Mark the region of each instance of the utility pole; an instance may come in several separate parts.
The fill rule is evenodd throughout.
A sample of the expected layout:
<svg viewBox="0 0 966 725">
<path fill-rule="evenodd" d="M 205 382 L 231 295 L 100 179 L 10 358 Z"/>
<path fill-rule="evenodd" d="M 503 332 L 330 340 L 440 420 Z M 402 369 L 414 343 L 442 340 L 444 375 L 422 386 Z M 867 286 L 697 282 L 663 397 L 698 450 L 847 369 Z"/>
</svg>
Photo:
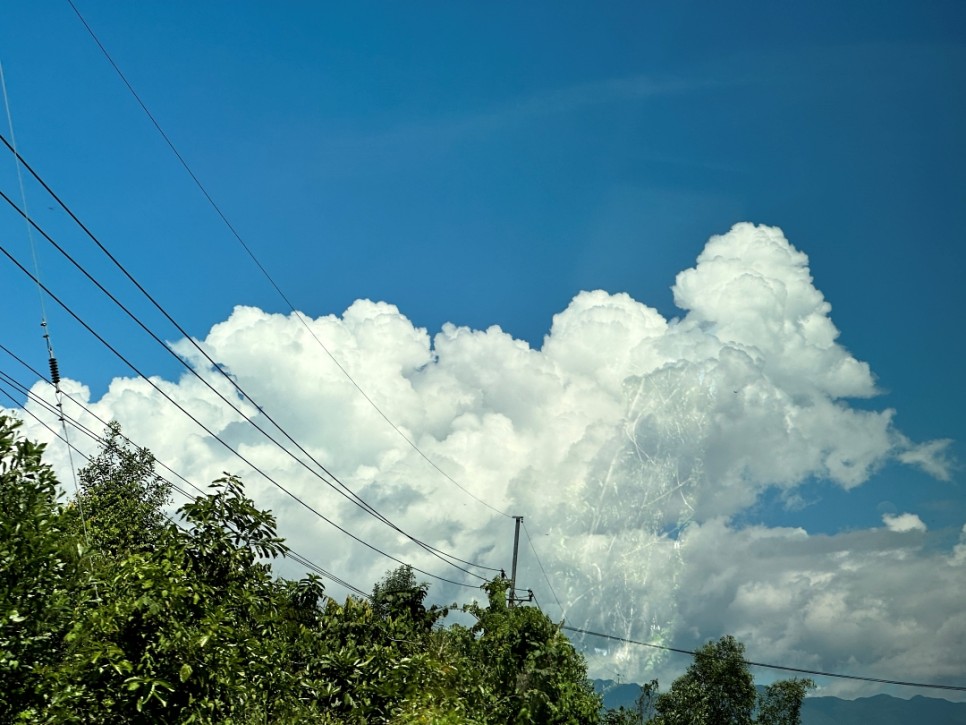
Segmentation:
<svg viewBox="0 0 966 725">
<path fill-rule="evenodd" d="M 512 562 L 509 597 L 508 602 L 508 607 L 513 607 L 516 601 L 515 588 L 517 568 L 518 552 L 520 528 L 523 520 L 523 516 L 514 516 L 515 524 L 515 529 Z"/>
</svg>

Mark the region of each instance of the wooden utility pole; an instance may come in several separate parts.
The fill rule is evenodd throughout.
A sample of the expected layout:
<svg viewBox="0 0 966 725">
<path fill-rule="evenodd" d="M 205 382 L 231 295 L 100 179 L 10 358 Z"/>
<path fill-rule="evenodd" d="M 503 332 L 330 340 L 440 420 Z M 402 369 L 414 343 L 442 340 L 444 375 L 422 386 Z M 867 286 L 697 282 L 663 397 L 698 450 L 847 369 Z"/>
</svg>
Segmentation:
<svg viewBox="0 0 966 725">
<path fill-rule="evenodd" d="M 519 538 L 520 528 L 523 520 L 523 516 L 514 516 L 515 524 L 515 529 L 512 562 L 509 597 L 508 600 L 508 607 L 513 607 L 516 600 L 515 588 L 517 568 Z"/>
</svg>

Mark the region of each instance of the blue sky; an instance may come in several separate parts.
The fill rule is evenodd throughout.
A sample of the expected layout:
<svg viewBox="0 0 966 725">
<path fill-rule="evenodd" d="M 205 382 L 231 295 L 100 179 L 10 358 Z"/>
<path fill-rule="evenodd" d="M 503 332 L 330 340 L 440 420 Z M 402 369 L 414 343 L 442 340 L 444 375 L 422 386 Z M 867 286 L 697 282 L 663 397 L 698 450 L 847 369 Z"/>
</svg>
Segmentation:
<svg viewBox="0 0 966 725">
<path fill-rule="evenodd" d="M 966 11 L 960 2 L 804 3 L 529 3 L 526 8 L 471 4 L 176 2 L 111 3 L 77 0 L 77 6 L 230 220 L 298 309 L 311 316 L 340 315 L 357 299 L 385 300 L 433 336 L 448 322 L 480 331 L 494 325 L 539 349 L 555 316 L 583 289 L 626 294 L 670 319 L 683 316 L 670 291 L 678 273 L 693 266 L 708 239 L 743 220 L 780 227 L 791 244 L 806 254 L 814 285 L 830 303 L 841 346 L 870 366 L 882 395 L 848 402 L 856 410 L 896 409 L 895 426 L 914 442 L 951 438 L 951 457 L 964 459 L 966 388 L 962 383 L 966 206 Z M 20 152 L 193 336 L 203 337 L 239 304 L 284 314 L 288 311 L 199 193 L 103 57 L 67 3 L 45 0 L 6 7 L 0 49 Z M 926 547 L 950 550 L 966 520 L 961 468 L 947 482 L 885 458 L 867 482 L 849 490 L 812 476 L 796 489 L 807 507 L 789 507 L 783 491 L 768 489 L 734 515 L 735 526 L 804 527 L 810 534 L 836 536 L 882 526 L 882 514 L 914 513 L 931 532 Z M 123 347 L 147 373 L 174 379 L 178 368 L 92 293 L 39 239 L 42 278 Z M 131 374 L 48 302 L 51 327 L 63 375 L 88 385 L 95 400 L 114 378 Z M 4 262 L 0 341 L 44 368 L 36 291 Z M 28 203 L 38 222 L 71 248 L 170 342 L 179 338 L 112 273 L 35 185 L 28 185 Z M 0 241 L 23 260 L 30 258 L 22 222 L 5 209 L 0 214 Z M 14 167 L 6 162 L 0 171 L 2 189 L 15 196 Z"/>
</svg>

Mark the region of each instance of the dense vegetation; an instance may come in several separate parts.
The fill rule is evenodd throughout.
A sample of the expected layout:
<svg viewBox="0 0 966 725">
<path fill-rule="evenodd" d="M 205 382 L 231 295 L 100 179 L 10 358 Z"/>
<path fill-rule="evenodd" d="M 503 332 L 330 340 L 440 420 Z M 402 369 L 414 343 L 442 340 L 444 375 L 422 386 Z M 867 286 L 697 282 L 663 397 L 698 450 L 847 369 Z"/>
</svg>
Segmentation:
<svg viewBox="0 0 966 725">
<path fill-rule="evenodd" d="M 606 713 L 586 676 L 584 660 L 554 623 L 535 607 L 507 607 L 507 582 L 499 578 L 485 585 L 486 601 L 462 606 L 471 623 L 443 625 L 449 609 L 424 606 L 428 590 L 406 566 L 386 574 L 368 599 L 351 597 L 341 604 L 327 597 L 317 576 L 293 581 L 274 576 L 268 560 L 287 554 L 271 514 L 256 507 L 234 476 L 215 481 L 209 493 L 180 508 L 181 527 L 163 517 L 170 485 L 155 475 L 152 454 L 126 445 L 116 425 L 108 429 L 102 451 L 80 473 L 81 495 L 61 504 L 54 474 L 41 460 L 43 447 L 18 436 L 16 421 L 0 417 L 0 723 L 637 723 L 750 723 L 754 710 L 762 724 L 795 723 L 807 682 L 778 683 L 758 707 L 739 643 L 728 637 L 703 649 L 691 669 L 664 694 L 656 694 L 656 683 L 643 689 L 640 709 Z"/>
<path fill-rule="evenodd" d="M 667 693 L 659 693 L 657 680 L 643 686 L 635 709 L 620 708 L 605 715 L 604 722 L 608 725 L 691 725 L 695 724 L 734 725 L 801 725 L 800 713 L 805 694 L 815 684 L 809 679 L 780 680 L 770 685 L 759 695 L 744 659 L 744 646 L 730 635 L 715 642 L 710 642 L 698 650 L 688 671 L 674 682 Z"/>
</svg>

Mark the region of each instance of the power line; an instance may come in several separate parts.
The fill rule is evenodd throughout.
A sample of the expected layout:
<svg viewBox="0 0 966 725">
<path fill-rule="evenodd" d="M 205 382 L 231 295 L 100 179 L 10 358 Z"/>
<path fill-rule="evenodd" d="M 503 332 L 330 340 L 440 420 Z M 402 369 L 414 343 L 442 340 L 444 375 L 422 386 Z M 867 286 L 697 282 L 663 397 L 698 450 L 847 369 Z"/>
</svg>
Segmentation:
<svg viewBox="0 0 966 725">
<path fill-rule="evenodd" d="M 0 349 L 33 374 L 36 378 L 44 380 L 44 375 L 0 342 Z M 63 396 L 107 427 L 109 423 L 99 416 L 88 407 L 68 393 L 62 391 Z M 154 460 L 171 474 L 203 495 L 205 491 L 155 457 Z M 50 410 L 50 405 L 41 398 L 31 393 L 29 388 L 17 382 L 11 378 L 18 389 L 29 398 L 46 408 Z M 65 416 L 76 428 L 80 429 L 90 437 L 96 440 L 102 440 L 98 435 L 92 432 L 75 419 Z M 136 448 L 141 448 L 122 432 L 121 438 Z"/>
<path fill-rule="evenodd" d="M 325 569 L 286 545 L 285 556 L 358 595 L 367 599 L 371 598 L 368 594 Z M 91 458 L 50 426 L 7 391 L 0 388 L 2 394 L 79 455 L 90 462 Z M 0 370 L 0 382 L 11 385 L 53 415 L 58 415 L 57 409 L 46 401 L 32 393 L 29 389 L 7 373 Z M 94 441 L 104 445 L 105 440 L 75 419 L 65 416 L 67 421 Z M 193 488 L 202 495 L 206 495 L 204 490 L 170 468 L 152 455 L 152 459 L 157 463 Z M 173 490 L 192 501 L 195 497 L 170 480 L 162 476 L 157 477 L 169 484 Z M 71 398 L 73 402 L 105 425 L 105 421 L 89 409 Z M 136 448 L 142 448 L 122 433 L 121 438 Z M 0 349 L 10 353 L 4 346 L 0 345 Z M 176 524 L 169 516 L 169 521 Z"/>
<path fill-rule="evenodd" d="M 299 458 L 253 420 L 171 349 L 136 315 L 132 312 L 98 281 L 60 245 L 26 214 L 1 190 L 0 197 L 16 211 L 77 269 L 117 306 L 122 310 L 159 345 L 218 397 L 286 454 L 309 472 L 348 500 L 444 562 L 482 580 L 487 579 L 452 562 L 456 561 L 485 570 L 497 571 L 496 568 L 464 560 L 437 548 L 404 531 L 348 487 L 300 444 L 226 372 L 131 274 L 84 224 L 5 138 L 0 133 L 0 139 L 32 175 L 96 245 L 113 263 L 211 365 L 213 369 L 230 383 L 238 393 L 258 408 L 263 415 L 293 444 L 332 480 L 328 480 Z M 336 488 L 333 481 L 343 490 Z"/>
<path fill-rule="evenodd" d="M 12 147 L 15 151 L 17 146 L 5 77 L 2 61 L 0 61 L 0 83 Z M 25 225 L 34 269 L 38 277 L 40 277 L 40 269 L 31 227 L 29 222 Z M 17 180 L 24 211 L 28 211 L 25 189 L 21 165 L 18 159 L 15 163 Z M 38 287 L 38 293 L 41 315 L 42 325 L 46 328 L 47 323 L 44 296 Z M 49 345 L 49 336 L 47 339 Z"/>
<path fill-rule="evenodd" d="M 944 690 L 961 692 L 966 690 L 966 686 L 960 686 L 886 679 L 765 663 L 751 660 L 743 660 L 745 665 L 775 670 L 833 678 L 882 684 Z M 560 629 L 575 633 L 692 656 L 696 656 L 698 651 L 641 641 L 561 624 Z M 288 549 L 285 556 L 301 564 L 362 597 L 370 599 L 368 594 L 326 570 L 292 549 Z M 8 392 L 0 387 L 0 392 L 54 435 L 84 458 L 90 461 L 90 457 L 77 448 Z M 56 408 L 33 394 L 13 377 L 0 369 L 0 382 L 11 384 L 54 415 L 58 413 Z M 103 443 L 104 439 L 94 433 L 74 419 L 64 416 L 71 424 L 94 440 Z M 161 477 L 183 496 L 193 498 L 190 494 L 168 480 Z M 93 411 L 78 403 L 88 413 L 103 422 Z M 5 347 L 0 343 L 0 349 L 22 362 Z M 198 486 L 178 475 L 187 483 L 197 490 L 204 493 Z M 538 609 L 542 609 L 537 596 L 532 596 Z M 122 436 L 130 444 L 139 447 L 126 436 Z M 61 304 L 49 291 L 45 290 L 56 301 Z M 161 461 L 154 460 L 169 470 Z"/>
<path fill-rule="evenodd" d="M 30 388 L 16 380 L 13 376 L 0 370 L 0 379 L 5 379 L 8 385 L 12 385 L 29 400 L 40 406 L 48 412 L 56 416 L 61 415 L 76 429 L 83 433 L 94 442 L 101 443 L 105 442 L 103 438 L 75 418 L 71 417 L 32 392 Z M 152 454 L 152 459 L 170 474 L 192 488 L 200 494 L 205 496 L 205 491 L 157 458 Z M 106 427 L 110 424 L 88 407 L 68 393 L 61 391 L 65 398 Z M 7 354 L 40 379 L 44 379 L 42 374 L 1 343 L 0 350 Z M 138 449 L 142 448 L 121 431 L 120 436 L 124 441 Z M 190 495 L 170 480 L 160 476 L 186 497 Z M 13 401 L 42 424 L 46 426 L 41 420 L 18 401 Z M 86 458 L 87 456 L 74 447 L 75 451 Z"/>
<path fill-rule="evenodd" d="M 286 558 L 290 558 L 306 567 L 310 570 L 340 585 L 360 597 L 371 601 L 371 595 L 319 566 L 308 560 L 293 550 L 289 549 L 285 554 Z"/>
<path fill-rule="evenodd" d="M 456 561 L 485 570 L 498 571 L 496 568 L 468 561 L 432 546 L 403 530 L 348 487 L 298 442 L 223 369 L 136 279 L 113 255 L 46 183 L 43 179 L 0 133 L 0 139 L 32 175 L 96 245 L 113 263 L 211 365 L 213 370 L 225 378 L 240 395 L 256 406 L 268 421 L 332 480 L 328 480 L 299 458 L 247 415 L 167 345 L 137 316 L 122 303 L 8 197 L 1 189 L 0 196 L 53 246 L 60 253 L 93 284 L 153 339 L 159 345 L 218 397 L 286 454 L 309 472 L 348 500 L 444 562 L 480 579 L 485 578 L 452 562 Z M 334 484 L 338 485 L 342 490 L 337 489 Z"/>
<path fill-rule="evenodd" d="M 892 685 L 937 689 L 952 691 L 966 692 L 966 686 L 947 685 L 932 683 L 925 683 L 869 677 L 778 665 L 747 660 L 742 660 L 746 665 L 770 669 L 825 677 Z M 699 653 L 697 651 L 644 642 L 623 637 L 596 632 L 574 627 L 563 625 L 561 629 L 572 632 L 642 646 L 683 654 L 694 656 Z"/>
<path fill-rule="evenodd" d="M 286 550 L 283 556 L 291 559 L 320 575 L 342 586 L 346 589 L 366 599 L 371 598 L 368 594 L 313 562 L 286 545 Z M 91 458 L 73 445 L 68 439 L 64 437 L 35 414 L 17 401 L 8 391 L 0 388 L 0 393 L 17 405 L 53 435 L 62 441 L 79 455 L 90 462 Z M 159 477 L 171 485 L 172 489 L 188 499 L 195 500 L 193 496 L 169 480 Z M 72 425 L 81 429 L 96 441 L 104 443 L 104 439 L 93 434 L 75 421 L 71 421 Z M 39 403 L 51 412 L 57 413 L 54 408 L 28 392 L 28 397 Z M 183 529 L 183 527 L 171 518 L 166 516 L 169 522 Z M 9 375 L 0 372 L 0 378 L 10 379 Z M 203 494 L 205 492 L 194 484 L 189 484 Z M 20 384 L 13 381 L 16 388 L 24 388 Z"/>
<path fill-rule="evenodd" d="M 330 482 L 296 456 L 215 388 L 182 358 L 175 353 L 142 321 L 101 284 L 60 245 L 32 220 L 0 189 L 0 195 L 12 208 L 26 218 L 29 224 L 34 228 L 116 305 L 144 330 L 150 337 L 224 402 L 284 452 L 303 467 L 351 502 L 446 563 L 482 580 L 486 578 L 452 563 L 456 561 L 472 566 L 493 571 L 498 569 L 461 559 L 420 540 L 403 530 L 349 488 L 314 457 L 289 434 L 216 363 L 208 354 L 127 271 L 49 188 L 45 183 L 45 187 L 110 259 L 169 320 L 211 364 L 213 369 L 227 379 L 240 394 L 258 408 L 275 427 L 303 453 L 344 490 L 340 491 Z M 24 162 L 28 169 L 40 182 L 44 183 L 37 173 Z M 0 139 L 6 143 L 1 134 Z"/>
<path fill-rule="evenodd" d="M 562 617 L 564 614 L 564 609 L 561 604 L 552 585 L 545 569 L 536 550 L 531 537 L 527 529 L 526 523 L 521 520 L 521 522 L 530 547 L 538 564 L 540 569 L 557 605 L 561 612 Z"/>
<path fill-rule="evenodd" d="M 0 392 L 39 424 L 48 430 L 51 434 L 84 459 L 91 463 L 91 457 L 82 451 L 68 439 L 60 434 L 26 406 L 26 404 L 19 401 L 6 390 L 0 389 Z M 29 389 L 10 375 L 0 370 L 0 382 L 11 386 L 26 396 L 27 400 L 35 403 L 48 412 L 54 415 L 58 414 L 57 409 L 46 401 L 32 393 Z M 106 443 L 105 439 L 95 433 L 75 419 L 65 416 L 66 421 L 93 441 L 102 445 Z M 190 499 L 195 498 L 179 486 L 161 476 L 157 477 L 169 484 L 173 490 Z M 203 495 L 203 490 L 193 484 L 189 484 Z M 122 438 L 136 447 L 127 437 L 122 435 Z M 85 408 L 87 412 L 92 412 Z"/>
<path fill-rule="evenodd" d="M 884 679 L 864 676 L 853 675 L 779 665 L 748 660 L 742 660 L 746 665 L 770 669 L 834 678 L 855 680 L 883 684 L 939 689 L 954 691 L 966 691 L 966 686 L 958 686 Z M 570 626 L 562 623 L 560 628 L 567 631 L 671 652 L 695 656 L 697 651 L 645 642 Z M 552 592 L 553 588 L 540 561 L 529 534 L 524 523 L 524 529 L 534 554 Z M 542 609 L 537 601 L 537 607 Z M 561 606 L 558 598 L 557 605 Z"/>
<path fill-rule="evenodd" d="M 14 153 L 16 172 L 23 211 L 22 215 L 27 225 L 27 236 L 37 279 L 40 280 L 40 267 L 33 236 L 31 230 L 32 222 L 28 211 L 27 200 L 20 160 L 16 148 L 16 142 L 13 121 L 2 64 L 0 62 L 0 84 L 11 140 L 11 147 Z M 37 288 L 41 315 L 41 327 L 47 352 L 52 381 L 54 386 L 58 409 L 61 411 L 60 419 L 62 426 L 64 439 L 69 440 L 68 430 L 63 418 L 62 407 L 62 399 L 59 383 L 58 365 L 54 352 L 46 312 L 45 300 L 38 280 Z M 87 520 L 83 506 L 79 501 L 78 510 L 85 537 L 89 543 Z M 79 495 L 79 489 L 70 448 L 68 444 L 67 453 L 75 490 Z"/>
<path fill-rule="evenodd" d="M 53 300 L 110 351 L 168 401 L 238 458 L 299 504 L 354 540 L 381 555 L 402 565 L 410 566 L 413 570 L 441 581 L 463 587 L 474 588 L 474 586 L 436 575 L 413 566 L 384 551 L 355 535 L 327 517 L 274 479 L 235 449 L 216 433 L 189 412 L 142 372 L 112 345 L 99 334 L 46 286 L 40 282 L 0 243 L 0 252 L 10 260 L 23 273 L 42 287 L 49 297 Z"/>
<path fill-rule="evenodd" d="M 313 331 L 304 318 L 257 257 L 199 179 L 151 112 L 76 6 L 72 0 L 66 0 L 100 50 L 175 156 L 221 220 L 274 289 L 315 341 L 358 391 L 373 408 L 411 448 L 440 474 L 467 495 L 496 513 L 512 519 L 509 514 L 495 507 L 472 493 L 442 469 L 419 448 L 383 411 L 354 379 L 346 369 Z"/>
</svg>

